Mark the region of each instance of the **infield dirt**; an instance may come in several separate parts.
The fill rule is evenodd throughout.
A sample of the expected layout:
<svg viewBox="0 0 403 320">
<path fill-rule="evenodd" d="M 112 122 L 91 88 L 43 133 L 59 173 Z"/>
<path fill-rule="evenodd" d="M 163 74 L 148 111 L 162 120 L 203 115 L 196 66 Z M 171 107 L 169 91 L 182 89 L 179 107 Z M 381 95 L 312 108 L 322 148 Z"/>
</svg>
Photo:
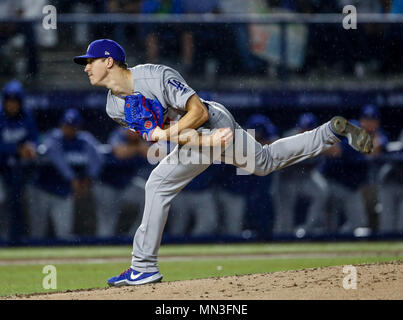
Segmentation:
<svg viewBox="0 0 403 320">
<path fill-rule="evenodd" d="M 403 260 L 395 262 L 355 265 L 357 273 L 357 288 L 346 290 L 343 286 L 343 279 L 350 274 L 343 273 L 343 266 L 307 269 L 302 270 L 212 278 L 181 281 L 165 282 L 133 287 L 128 287 L 97 289 L 45 294 L 12 296 L 6 299 L 65 300 L 133 300 L 207 300 L 211 299 L 224 300 L 269 300 L 276 299 L 307 300 L 311 299 L 330 300 L 384 299 L 399 300 L 403 299 Z"/>
</svg>

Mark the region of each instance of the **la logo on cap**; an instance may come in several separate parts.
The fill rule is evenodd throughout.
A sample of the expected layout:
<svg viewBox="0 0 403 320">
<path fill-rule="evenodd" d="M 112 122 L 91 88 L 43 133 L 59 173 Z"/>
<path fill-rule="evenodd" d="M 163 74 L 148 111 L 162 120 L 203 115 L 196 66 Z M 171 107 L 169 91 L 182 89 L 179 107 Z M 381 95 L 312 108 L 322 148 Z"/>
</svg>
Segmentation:
<svg viewBox="0 0 403 320">
<path fill-rule="evenodd" d="M 106 50 L 104 54 L 106 55 L 110 55 L 111 54 L 107 51 Z"/>
</svg>

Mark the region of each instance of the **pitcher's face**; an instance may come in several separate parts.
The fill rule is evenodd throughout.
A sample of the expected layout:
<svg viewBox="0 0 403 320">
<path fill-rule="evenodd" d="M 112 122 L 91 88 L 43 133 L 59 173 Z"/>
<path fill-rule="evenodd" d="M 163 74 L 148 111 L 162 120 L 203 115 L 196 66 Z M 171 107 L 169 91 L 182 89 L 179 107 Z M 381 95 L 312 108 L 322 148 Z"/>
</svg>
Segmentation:
<svg viewBox="0 0 403 320">
<path fill-rule="evenodd" d="M 84 70 L 88 75 L 91 85 L 98 86 L 96 85 L 100 86 L 102 85 L 102 81 L 107 75 L 108 70 L 107 69 L 107 59 L 103 58 L 99 58 L 95 59 L 91 58 L 87 58 L 87 63 Z"/>
</svg>

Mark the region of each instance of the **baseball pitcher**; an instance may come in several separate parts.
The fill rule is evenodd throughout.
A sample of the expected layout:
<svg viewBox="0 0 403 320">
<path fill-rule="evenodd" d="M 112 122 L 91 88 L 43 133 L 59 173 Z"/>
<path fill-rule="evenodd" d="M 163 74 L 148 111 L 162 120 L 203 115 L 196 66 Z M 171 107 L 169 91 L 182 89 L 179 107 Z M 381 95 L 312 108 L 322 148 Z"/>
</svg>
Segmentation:
<svg viewBox="0 0 403 320">
<path fill-rule="evenodd" d="M 145 284 L 162 280 L 158 265 L 158 253 L 163 231 L 172 199 L 195 177 L 205 170 L 215 161 L 222 161 L 244 169 L 255 175 L 265 176 L 274 171 L 315 156 L 339 142 L 343 138 L 347 138 L 350 145 L 361 152 L 372 152 L 372 143 L 368 134 L 359 127 L 354 126 L 342 117 L 337 117 L 311 131 L 276 141 L 269 145 L 263 145 L 256 141 L 253 136 L 241 128 L 228 110 L 219 103 L 200 99 L 195 91 L 189 86 L 178 72 L 166 66 L 150 64 L 138 65 L 132 68 L 127 67 L 124 49 L 114 41 L 107 39 L 99 39 L 90 44 L 85 55 L 75 57 L 74 62 L 85 66 L 84 70 L 88 75 L 91 84 L 108 88 L 106 111 L 111 118 L 130 129 L 138 132 L 147 141 L 172 141 L 178 144 L 173 151 L 163 158 L 150 175 L 145 188 L 145 204 L 142 222 L 135 234 L 133 243 L 132 262 L 130 268 L 119 275 L 109 279 L 108 284 L 112 286 Z"/>
</svg>

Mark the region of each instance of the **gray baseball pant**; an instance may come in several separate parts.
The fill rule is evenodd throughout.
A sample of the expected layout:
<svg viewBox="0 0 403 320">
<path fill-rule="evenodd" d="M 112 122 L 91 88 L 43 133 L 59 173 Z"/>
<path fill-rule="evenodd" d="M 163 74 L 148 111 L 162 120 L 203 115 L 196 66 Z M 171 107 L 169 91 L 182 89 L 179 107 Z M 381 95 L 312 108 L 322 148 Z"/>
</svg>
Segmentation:
<svg viewBox="0 0 403 320">
<path fill-rule="evenodd" d="M 174 160 L 180 158 L 181 152 L 189 153 L 186 147 L 178 146 L 160 162 L 156 168 L 152 171 L 146 184 L 145 193 L 145 205 L 142 222 L 134 236 L 132 258 L 132 268 L 140 272 L 158 272 L 157 258 L 163 232 L 172 200 L 192 179 L 207 169 L 212 162 L 219 160 L 236 166 L 256 175 L 264 176 L 274 171 L 315 156 L 329 148 L 334 144 L 340 141 L 331 131 L 328 122 L 313 130 L 297 135 L 278 140 L 270 145 L 262 145 L 255 140 L 253 136 L 241 128 L 227 109 L 219 103 L 213 102 L 208 102 L 210 119 L 200 130 L 210 130 L 228 127 L 236 129 L 233 144 L 216 158 L 215 151 L 208 153 L 204 150 L 198 151 L 192 148 L 191 153 L 196 158 L 211 159 L 206 163 L 185 163 Z M 245 157 L 254 161 L 245 161 Z"/>
<path fill-rule="evenodd" d="M 54 226 L 54 231 L 57 238 L 66 239 L 70 238 L 73 234 L 74 212 L 74 205 L 73 196 L 70 195 L 65 197 L 61 197 L 47 192 L 31 186 L 30 191 L 30 204 L 28 212 L 30 224 L 29 223 L 30 237 L 37 239 L 45 237 L 48 224 L 48 218 L 50 218 Z"/>
<path fill-rule="evenodd" d="M 397 233 L 403 231 L 403 188 L 401 184 L 395 182 L 383 183 L 379 189 L 379 199 L 382 206 L 382 211 L 379 216 L 379 226 L 378 231 L 382 233 Z"/>
<path fill-rule="evenodd" d="M 293 176 L 291 177 L 284 177 L 280 176 L 277 186 L 275 201 L 276 207 L 275 214 L 274 233 L 281 235 L 295 233 L 295 218 L 296 214 L 295 207 L 298 195 L 303 195 L 310 198 L 311 202 L 307 213 L 306 220 L 302 227 L 308 232 L 312 232 L 315 226 L 320 226 L 324 227 L 325 223 L 324 218 L 324 214 L 327 197 L 327 184 L 324 178 L 314 169 L 310 172 L 305 174 L 301 173 L 300 177 Z"/>
<path fill-rule="evenodd" d="M 330 221 L 331 228 L 337 227 L 337 220 L 339 212 L 344 209 L 345 217 L 345 221 L 343 225 L 339 227 L 337 231 L 341 234 L 351 234 L 356 228 L 369 226 L 363 198 L 360 190 L 353 190 L 338 182 L 329 179 L 328 184 L 328 197 L 333 198 L 333 201 L 337 201 L 335 206 L 332 206 Z"/>
<path fill-rule="evenodd" d="M 242 194 L 233 193 L 226 190 L 219 189 L 217 192 L 217 197 L 222 209 L 221 213 L 223 218 L 221 222 L 222 224 L 221 230 L 223 234 L 237 236 L 241 235 L 243 227 L 243 220 L 246 210 L 246 197 Z"/>
<path fill-rule="evenodd" d="M 131 184 L 122 190 L 116 188 L 104 183 L 96 183 L 94 186 L 94 193 L 96 200 L 97 209 L 96 210 L 97 223 L 96 230 L 96 235 L 99 237 L 109 237 L 118 234 L 117 228 L 120 215 L 121 215 L 121 207 L 123 203 L 129 203 L 138 206 L 140 213 L 144 208 L 144 190 L 138 186 Z M 139 225 L 139 219 L 136 217 L 133 224 Z"/>
</svg>

